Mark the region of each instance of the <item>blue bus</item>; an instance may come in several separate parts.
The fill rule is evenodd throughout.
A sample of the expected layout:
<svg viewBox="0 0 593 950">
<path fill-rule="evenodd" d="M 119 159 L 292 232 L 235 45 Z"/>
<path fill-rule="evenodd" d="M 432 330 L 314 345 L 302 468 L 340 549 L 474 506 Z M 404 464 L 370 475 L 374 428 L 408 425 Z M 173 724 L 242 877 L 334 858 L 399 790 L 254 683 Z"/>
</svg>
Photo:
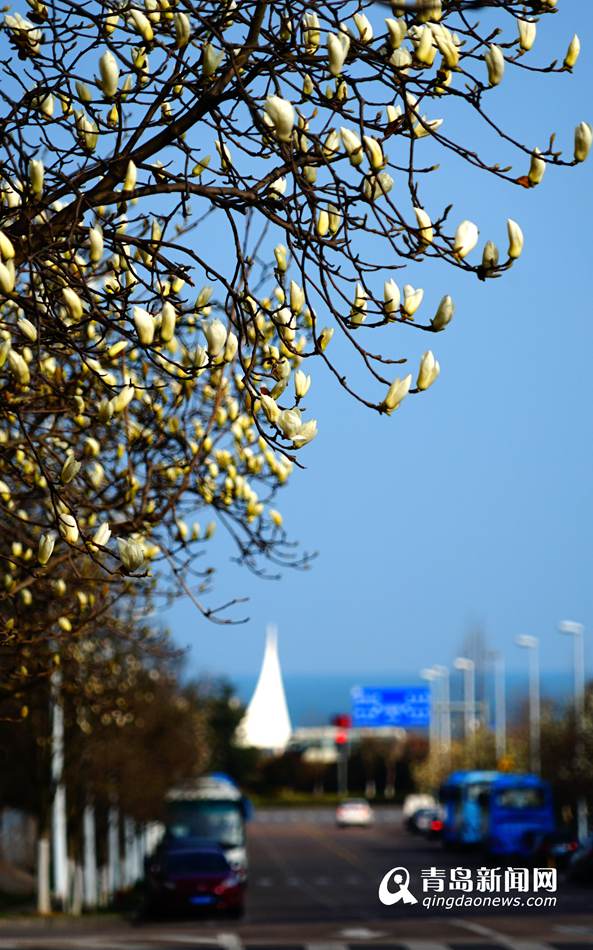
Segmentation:
<svg viewBox="0 0 593 950">
<path fill-rule="evenodd" d="M 514 855 L 527 857 L 531 854 L 535 840 L 539 836 L 553 832 L 556 826 L 551 788 L 549 783 L 532 774 L 500 774 L 490 787 L 487 804 L 488 818 L 487 836 L 485 844 L 489 852 L 494 855 Z"/>
<path fill-rule="evenodd" d="M 443 810 L 443 843 L 448 846 L 480 846 L 485 840 L 488 822 L 487 799 L 490 788 L 501 773 L 494 771 L 475 770 L 453 772 L 441 786 L 439 797 Z"/>
</svg>

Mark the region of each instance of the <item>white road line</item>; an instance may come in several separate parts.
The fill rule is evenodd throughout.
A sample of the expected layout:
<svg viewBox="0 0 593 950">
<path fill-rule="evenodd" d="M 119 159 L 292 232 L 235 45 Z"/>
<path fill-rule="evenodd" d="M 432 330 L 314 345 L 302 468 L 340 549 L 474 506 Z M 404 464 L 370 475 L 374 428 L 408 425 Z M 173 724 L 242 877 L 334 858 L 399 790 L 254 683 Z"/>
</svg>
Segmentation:
<svg viewBox="0 0 593 950">
<path fill-rule="evenodd" d="M 220 946 L 226 950 L 242 950 L 243 944 L 238 935 L 228 932 L 230 933 L 220 933 L 218 936 L 218 942 Z"/>
<path fill-rule="evenodd" d="M 159 932 L 150 935 L 149 939 L 153 942 L 157 941 L 160 943 L 168 942 L 173 943 L 197 945 L 207 945 L 211 946 L 215 944 L 219 941 L 219 935 L 214 933 L 209 936 L 186 934 L 180 934 L 176 933 L 172 934 Z"/>
</svg>

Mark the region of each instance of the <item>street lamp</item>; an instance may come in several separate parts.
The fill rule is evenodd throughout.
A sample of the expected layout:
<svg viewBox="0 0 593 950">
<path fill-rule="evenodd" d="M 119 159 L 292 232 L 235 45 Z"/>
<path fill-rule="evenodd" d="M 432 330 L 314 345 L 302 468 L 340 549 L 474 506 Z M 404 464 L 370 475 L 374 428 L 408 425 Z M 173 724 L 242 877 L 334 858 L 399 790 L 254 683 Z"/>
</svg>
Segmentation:
<svg viewBox="0 0 593 950">
<path fill-rule="evenodd" d="M 506 695 L 505 672 L 505 664 L 504 655 L 499 651 L 493 651 L 488 654 L 493 666 L 494 676 L 494 696 L 495 718 L 496 753 L 498 763 L 506 756 Z"/>
<path fill-rule="evenodd" d="M 584 730 L 585 708 L 585 673 L 584 650 L 584 628 L 581 623 L 565 620 L 558 625 L 561 633 L 572 635 L 574 647 L 573 657 L 574 661 L 574 691 L 575 719 L 577 735 L 577 753 L 582 754 L 582 747 Z M 581 842 L 587 836 L 588 828 L 587 802 L 585 797 L 581 796 L 578 801 L 577 810 L 578 837 Z"/>
<path fill-rule="evenodd" d="M 462 671 L 464 675 L 464 737 L 466 740 L 473 734 L 475 727 L 475 664 L 472 659 L 465 657 L 457 657 L 454 662 L 455 669 Z"/>
<path fill-rule="evenodd" d="M 429 733 L 429 755 L 432 755 L 435 751 L 440 738 L 439 731 L 439 725 L 436 714 L 437 706 L 436 693 L 434 684 L 438 677 L 437 672 L 432 668 L 423 668 L 420 673 L 421 678 L 428 682 L 430 686 L 430 710 Z"/>
<path fill-rule="evenodd" d="M 450 694 L 450 680 L 449 669 L 443 665 L 435 665 L 433 669 L 440 681 L 441 685 L 439 726 L 440 724 L 440 739 L 444 753 L 449 755 L 451 747 L 451 717 Z"/>
<path fill-rule="evenodd" d="M 526 648 L 529 652 L 529 705 L 530 739 L 529 747 L 530 755 L 530 767 L 532 772 L 539 774 L 540 768 L 540 690 L 539 657 L 539 638 L 529 635 L 519 635 L 515 641 L 519 647 Z"/>
</svg>

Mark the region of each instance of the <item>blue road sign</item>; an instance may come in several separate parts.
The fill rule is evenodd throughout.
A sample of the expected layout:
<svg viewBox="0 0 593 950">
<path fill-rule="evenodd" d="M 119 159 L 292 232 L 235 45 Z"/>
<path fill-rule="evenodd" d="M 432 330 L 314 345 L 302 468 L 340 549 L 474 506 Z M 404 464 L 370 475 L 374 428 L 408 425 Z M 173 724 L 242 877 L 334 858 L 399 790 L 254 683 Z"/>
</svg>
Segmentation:
<svg viewBox="0 0 593 950">
<path fill-rule="evenodd" d="M 428 727 L 430 720 L 430 688 L 425 686 L 389 688 L 381 687 L 364 687 L 356 686 L 351 690 L 352 706 L 352 723 L 354 727 L 394 726 L 412 728 Z"/>
</svg>

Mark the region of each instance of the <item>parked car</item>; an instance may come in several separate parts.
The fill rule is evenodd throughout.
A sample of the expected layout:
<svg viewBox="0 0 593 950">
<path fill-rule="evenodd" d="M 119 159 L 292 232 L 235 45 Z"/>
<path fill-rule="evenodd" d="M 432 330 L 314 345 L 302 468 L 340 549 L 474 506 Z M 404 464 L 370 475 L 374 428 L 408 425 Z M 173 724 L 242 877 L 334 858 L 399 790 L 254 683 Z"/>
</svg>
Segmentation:
<svg viewBox="0 0 593 950">
<path fill-rule="evenodd" d="M 238 917 L 244 912 L 245 878 L 233 870 L 220 847 L 211 845 L 196 847 L 187 845 L 160 849 L 148 863 L 146 878 L 146 908 L 148 912 L 203 910 L 225 911 L 229 916 Z"/>
<path fill-rule="evenodd" d="M 577 852 L 579 845 L 575 833 L 560 829 L 553 832 L 534 835 L 529 844 L 531 848 L 531 857 L 538 866 L 544 866 L 555 867 L 560 870 L 566 869 L 573 855 Z"/>
<path fill-rule="evenodd" d="M 586 839 L 582 846 L 580 846 L 570 859 L 567 870 L 567 876 L 570 881 L 586 884 L 593 884 L 593 835 Z"/>
<path fill-rule="evenodd" d="M 336 822 L 339 827 L 366 827 L 373 823 L 374 818 L 372 809 L 367 800 L 351 800 L 340 803 L 336 810 Z"/>
<path fill-rule="evenodd" d="M 443 827 L 443 817 L 442 810 L 437 806 L 420 808 L 409 817 L 406 822 L 406 828 L 412 833 L 425 835 L 429 837 L 435 837 L 439 835 Z"/>
</svg>

